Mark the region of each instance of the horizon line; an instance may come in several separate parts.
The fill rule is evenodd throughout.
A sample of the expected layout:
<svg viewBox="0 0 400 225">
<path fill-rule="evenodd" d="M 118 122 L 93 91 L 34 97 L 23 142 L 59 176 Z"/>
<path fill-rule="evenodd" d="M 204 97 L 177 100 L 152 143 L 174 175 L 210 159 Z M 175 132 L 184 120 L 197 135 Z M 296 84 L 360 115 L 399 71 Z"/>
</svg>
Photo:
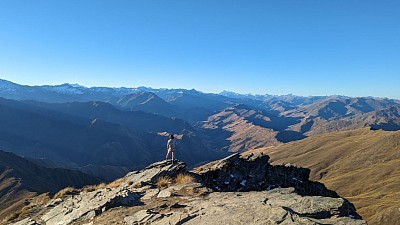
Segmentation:
<svg viewBox="0 0 400 225">
<path fill-rule="evenodd" d="M 22 84 L 18 83 L 8 80 L 0 78 L 0 81 L 5 81 L 16 85 L 23 86 L 34 87 L 55 86 L 59 86 L 68 85 L 72 87 L 82 87 L 87 89 L 96 88 L 100 88 L 123 89 L 121 88 L 129 89 L 133 89 L 146 88 L 156 90 L 185 90 L 189 91 L 192 90 L 206 94 L 213 94 L 222 95 L 222 93 L 226 92 L 239 95 L 246 96 L 254 96 L 252 97 L 261 96 L 276 96 L 280 97 L 285 96 L 292 96 L 309 98 L 312 97 L 339 97 L 360 98 L 366 98 L 383 99 L 396 100 L 400 100 L 400 98 L 379 97 L 375 96 L 350 96 L 341 94 L 319 95 L 299 95 L 291 93 L 285 94 L 272 94 L 264 93 L 266 94 L 243 93 L 236 92 L 234 91 L 224 90 L 220 92 L 206 92 L 193 88 L 189 89 L 183 88 L 155 88 L 148 86 L 127 87 L 125 86 L 88 86 L 82 85 L 78 83 L 70 83 L 68 82 L 60 84 Z"/>
</svg>

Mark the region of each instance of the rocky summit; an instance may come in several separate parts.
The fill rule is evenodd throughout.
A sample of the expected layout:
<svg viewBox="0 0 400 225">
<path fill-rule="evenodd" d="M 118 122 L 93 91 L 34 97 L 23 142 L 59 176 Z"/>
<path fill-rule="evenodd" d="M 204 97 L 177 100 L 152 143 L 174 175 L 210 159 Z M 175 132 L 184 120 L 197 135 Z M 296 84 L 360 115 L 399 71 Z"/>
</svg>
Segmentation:
<svg viewBox="0 0 400 225">
<path fill-rule="evenodd" d="M 335 192 L 328 190 L 322 184 L 308 180 L 309 170 L 290 165 L 274 166 L 268 163 L 269 156 L 260 154 L 236 155 L 199 167 L 192 171 L 187 171 L 185 163 L 181 162 L 162 161 L 153 164 L 141 170 L 129 173 L 124 177 L 111 183 L 60 192 L 55 195 L 49 200 L 40 204 L 32 205 L 35 201 L 30 198 L 24 218 L 19 217 L 8 222 L 19 225 L 32 225 L 36 224 L 51 225 L 78 224 L 126 224 L 130 225 L 147 224 L 299 224 L 352 224 L 357 225 L 366 224 L 357 213 L 353 205 L 347 200 L 338 196 Z"/>
</svg>

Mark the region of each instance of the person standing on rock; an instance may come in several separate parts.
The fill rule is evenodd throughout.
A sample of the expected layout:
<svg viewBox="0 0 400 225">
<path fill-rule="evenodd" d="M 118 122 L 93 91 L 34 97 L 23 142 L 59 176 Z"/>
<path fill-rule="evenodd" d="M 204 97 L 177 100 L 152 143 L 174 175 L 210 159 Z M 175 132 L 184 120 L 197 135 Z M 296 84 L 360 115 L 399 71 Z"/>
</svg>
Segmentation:
<svg viewBox="0 0 400 225">
<path fill-rule="evenodd" d="M 175 153 L 177 146 L 176 140 L 175 139 L 173 135 L 170 135 L 168 140 L 167 143 L 167 150 L 166 161 L 171 153 L 172 157 L 172 162 L 176 161 L 175 160 Z"/>
</svg>

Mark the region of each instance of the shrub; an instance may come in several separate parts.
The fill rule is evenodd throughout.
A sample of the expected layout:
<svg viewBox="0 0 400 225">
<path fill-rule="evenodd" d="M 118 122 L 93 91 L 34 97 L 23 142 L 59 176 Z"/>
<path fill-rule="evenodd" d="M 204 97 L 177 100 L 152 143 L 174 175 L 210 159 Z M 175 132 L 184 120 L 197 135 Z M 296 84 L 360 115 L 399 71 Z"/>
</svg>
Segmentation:
<svg viewBox="0 0 400 225">
<path fill-rule="evenodd" d="M 157 186 L 160 188 L 165 188 L 169 186 L 171 183 L 172 185 L 172 180 L 171 178 L 167 176 L 162 176 L 164 177 L 159 177 L 157 181 Z"/>
<path fill-rule="evenodd" d="M 30 213 L 32 209 L 32 206 L 30 205 L 26 206 L 24 206 L 20 211 L 18 214 L 18 219 L 21 219 L 27 217 Z"/>
<path fill-rule="evenodd" d="M 118 187 L 123 183 L 124 179 L 123 178 L 119 178 L 121 179 L 118 179 L 106 185 L 107 188 L 114 188 Z"/>
<path fill-rule="evenodd" d="M 99 189 L 106 188 L 106 184 L 105 183 L 101 183 L 97 185 L 90 185 L 86 186 L 81 190 L 84 192 L 91 192 Z"/>
<path fill-rule="evenodd" d="M 75 193 L 76 191 L 77 190 L 71 187 L 66 187 L 68 188 L 65 188 L 61 190 L 57 193 L 55 194 L 53 198 L 55 199 L 60 198 L 61 198 L 66 195 L 70 195 Z"/>
<path fill-rule="evenodd" d="M 34 197 L 30 203 L 30 205 L 36 206 L 39 205 L 43 205 L 49 202 L 50 201 L 50 197 L 49 197 L 48 193 L 44 193 L 46 194 L 42 194 L 38 196 Z"/>
<path fill-rule="evenodd" d="M 19 218 L 20 212 L 15 212 L 5 218 L 4 220 L 5 222 L 9 222 L 14 220 L 18 218 Z"/>
<path fill-rule="evenodd" d="M 178 174 L 175 179 L 175 183 L 178 184 L 184 184 L 194 182 L 194 178 L 191 175 L 182 173 L 180 174 Z"/>
</svg>

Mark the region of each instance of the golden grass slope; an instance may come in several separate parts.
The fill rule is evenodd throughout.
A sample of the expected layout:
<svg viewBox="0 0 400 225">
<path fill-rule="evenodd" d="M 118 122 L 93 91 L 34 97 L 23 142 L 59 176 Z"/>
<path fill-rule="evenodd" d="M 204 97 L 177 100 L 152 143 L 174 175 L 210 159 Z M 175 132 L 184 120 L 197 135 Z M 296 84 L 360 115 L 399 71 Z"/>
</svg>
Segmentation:
<svg viewBox="0 0 400 225">
<path fill-rule="evenodd" d="M 358 211 L 369 224 L 391 224 L 400 224 L 400 131 L 395 132 L 381 131 L 373 131 L 366 128 L 356 130 L 324 134 L 307 138 L 303 140 L 281 145 L 273 148 L 257 150 L 266 152 L 271 158 L 273 164 L 291 163 L 311 169 L 311 179 L 319 181 L 323 183 L 330 189 L 336 191 L 339 195 L 348 199 L 356 205 Z"/>
</svg>

